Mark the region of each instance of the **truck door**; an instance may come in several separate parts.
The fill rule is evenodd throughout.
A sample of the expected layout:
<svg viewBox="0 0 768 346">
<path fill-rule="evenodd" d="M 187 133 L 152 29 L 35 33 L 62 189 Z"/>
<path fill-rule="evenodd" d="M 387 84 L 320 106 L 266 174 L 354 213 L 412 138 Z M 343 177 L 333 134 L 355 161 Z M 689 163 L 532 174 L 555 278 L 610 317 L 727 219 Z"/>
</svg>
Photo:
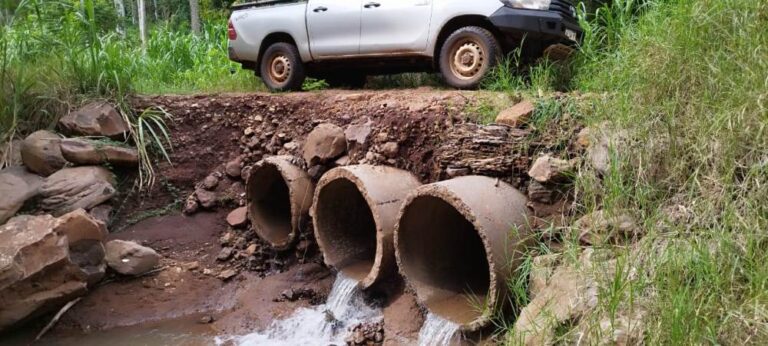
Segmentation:
<svg viewBox="0 0 768 346">
<path fill-rule="evenodd" d="M 362 4 L 360 54 L 396 53 L 409 53 L 425 51 L 428 43 L 429 32 L 433 0 L 362 0 Z"/>
<path fill-rule="evenodd" d="M 314 59 L 319 58 L 358 54 L 360 39 L 360 19 L 363 0 L 309 0 L 306 13 L 307 27 L 310 44 L 310 51 Z"/>
</svg>

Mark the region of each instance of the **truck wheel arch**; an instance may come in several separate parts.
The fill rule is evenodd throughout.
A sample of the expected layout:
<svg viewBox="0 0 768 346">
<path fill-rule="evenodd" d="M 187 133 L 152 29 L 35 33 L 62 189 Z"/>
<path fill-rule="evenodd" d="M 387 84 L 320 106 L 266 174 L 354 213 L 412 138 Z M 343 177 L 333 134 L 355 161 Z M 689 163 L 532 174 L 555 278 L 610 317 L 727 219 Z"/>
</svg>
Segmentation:
<svg viewBox="0 0 768 346">
<path fill-rule="evenodd" d="M 259 74 L 259 70 L 258 66 L 260 66 L 262 58 L 265 52 L 272 44 L 282 42 L 292 44 L 296 47 L 296 42 L 293 37 L 289 34 L 284 32 L 275 32 L 269 34 L 262 40 L 258 55 L 258 59 L 255 63 L 256 68 L 254 70 L 257 75 Z"/>
<path fill-rule="evenodd" d="M 497 28 L 493 25 L 487 17 L 480 15 L 463 15 L 452 18 L 442 26 L 435 42 L 433 54 L 433 64 L 436 69 L 439 65 L 439 55 L 442 47 L 446 40 L 452 33 L 460 28 L 468 26 L 477 26 L 488 30 L 495 36 L 499 43 L 503 45 L 503 41 L 501 38 L 501 34 Z M 501 47 L 506 52 L 507 47 Z"/>
</svg>

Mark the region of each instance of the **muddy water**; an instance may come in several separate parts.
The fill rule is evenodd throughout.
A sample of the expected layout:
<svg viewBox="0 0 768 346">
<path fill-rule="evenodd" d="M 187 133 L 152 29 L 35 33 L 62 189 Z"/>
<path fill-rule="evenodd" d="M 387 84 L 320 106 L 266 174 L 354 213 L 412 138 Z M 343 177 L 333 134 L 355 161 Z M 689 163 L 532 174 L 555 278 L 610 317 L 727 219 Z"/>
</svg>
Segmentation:
<svg viewBox="0 0 768 346">
<path fill-rule="evenodd" d="M 358 287 L 358 281 L 339 274 L 336 279 L 326 303 L 321 305 L 309 308 L 300 308 L 287 318 L 272 323 L 266 330 L 242 336 L 226 337 L 217 337 L 217 345 L 228 345 L 232 344 L 244 346 L 301 345 L 325 345 L 332 344 L 343 345 L 348 328 L 358 323 L 381 320 L 382 316 L 380 309 L 374 309 L 365 304 L 361 292 Z"/>
<path fill-rule="evenodd" d="M 419 345 L 422 346 L 445 345 L 451 345 L 453 341 L 457 338 L 460 325 L 454 322 L 442 318 L 437 315 L 430 313 L 429 312 L 419 334 Z"/>
</svg>

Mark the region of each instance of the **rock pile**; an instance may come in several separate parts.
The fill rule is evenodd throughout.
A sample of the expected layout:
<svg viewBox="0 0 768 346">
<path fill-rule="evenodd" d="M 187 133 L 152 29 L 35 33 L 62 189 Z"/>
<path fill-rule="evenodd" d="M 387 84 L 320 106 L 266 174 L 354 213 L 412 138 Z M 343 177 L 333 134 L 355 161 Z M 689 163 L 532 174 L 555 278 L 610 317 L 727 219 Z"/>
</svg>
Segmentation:
<svg viewBox="0 0 768 346">
<path fill-rule="evenodd" d="M 348 336 L 345 339 L 346 344 L 350 346 L 360 346 L 383 345 L 384 339 L 384 323 L 383 322 L 367 323 L 360 323 L 350 328 Z"/>
</svg>

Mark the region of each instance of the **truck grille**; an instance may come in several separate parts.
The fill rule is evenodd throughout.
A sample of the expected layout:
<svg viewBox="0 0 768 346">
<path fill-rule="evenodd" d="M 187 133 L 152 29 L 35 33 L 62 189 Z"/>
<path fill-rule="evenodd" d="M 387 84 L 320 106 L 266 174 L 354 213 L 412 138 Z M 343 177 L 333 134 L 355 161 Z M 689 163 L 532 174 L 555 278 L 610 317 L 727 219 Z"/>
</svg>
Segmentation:
<svg viewBox="0 0 768 346">
<path fill-rule="evenodd" d="M 556 12 L 560 13 L 567 17 L 571 18 L 575 18 L 575 8 L 571 2 L 567 0 L 552 0 L 549 9 Z"/>
</svg>

